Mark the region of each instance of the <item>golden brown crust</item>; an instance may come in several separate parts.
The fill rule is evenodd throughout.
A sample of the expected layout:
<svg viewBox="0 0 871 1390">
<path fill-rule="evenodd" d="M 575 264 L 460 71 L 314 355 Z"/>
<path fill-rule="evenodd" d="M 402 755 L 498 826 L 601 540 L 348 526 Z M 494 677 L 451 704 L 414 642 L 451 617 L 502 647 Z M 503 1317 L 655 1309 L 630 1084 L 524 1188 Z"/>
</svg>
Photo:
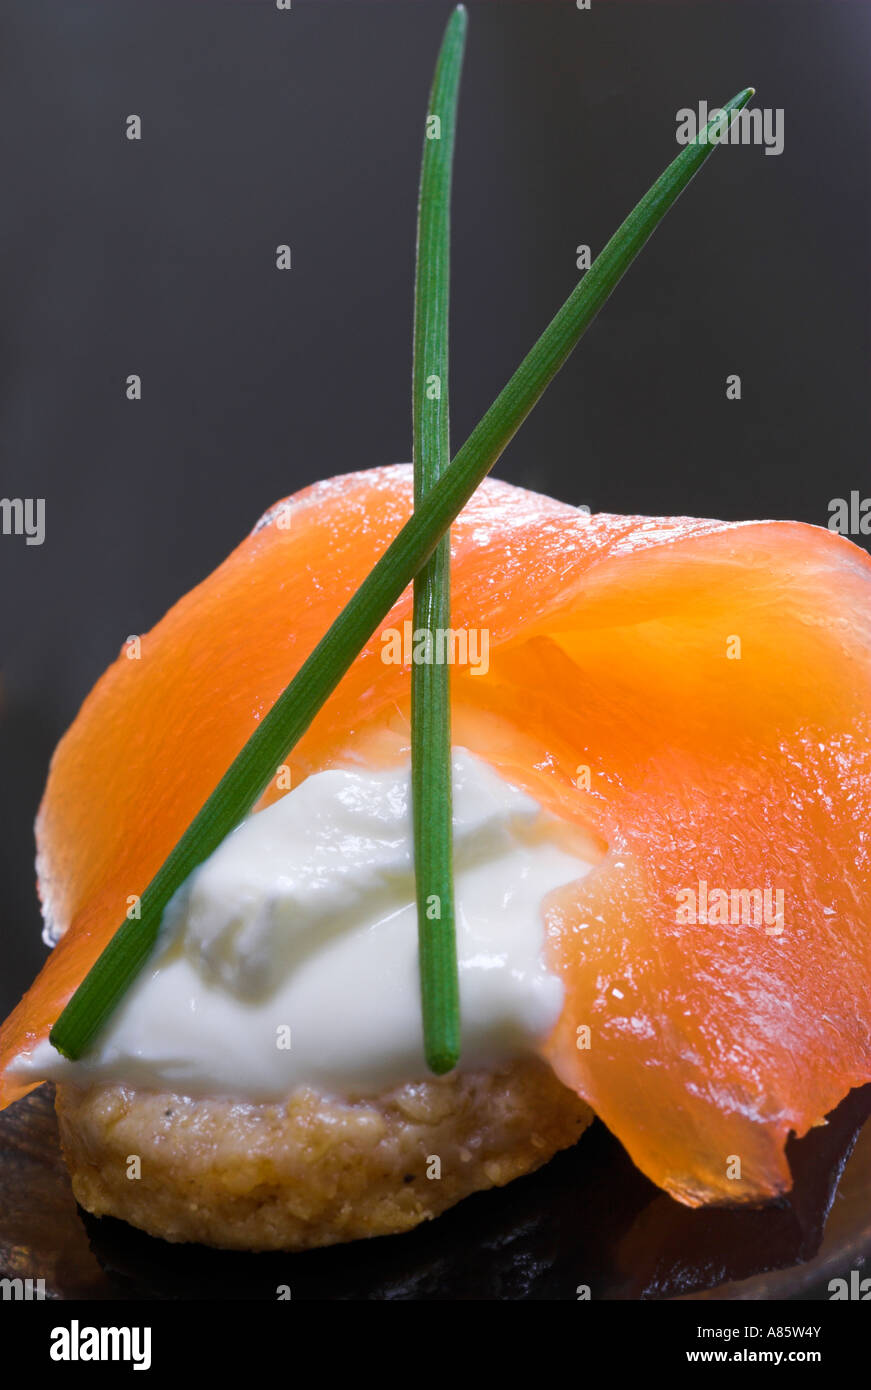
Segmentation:
<svg viewBox="0 0 871 1390">
<path fill-rule="evenodd" d="M 58 1085 L 56 1105 L 63 1148 L 77 1201 L 94 1215 L 113 1215 L 166 1240 L 245 1250 L 302 1249 L 408 1230 L 475 1191 L 504 1184 L 543 1165 L 555 1152 L 574 1143 L 593 1117 L 587 1105 L 560 1083 L 546 1064 L 533 1057 L 493 1069 L 430 1079 L 364 1099 L 340 1101 L 303 1088 L 284 1103 L 252 1104 L 219 1099 L 196 1099 L 109 1083 L 87 1088 Z"/>
</svg>

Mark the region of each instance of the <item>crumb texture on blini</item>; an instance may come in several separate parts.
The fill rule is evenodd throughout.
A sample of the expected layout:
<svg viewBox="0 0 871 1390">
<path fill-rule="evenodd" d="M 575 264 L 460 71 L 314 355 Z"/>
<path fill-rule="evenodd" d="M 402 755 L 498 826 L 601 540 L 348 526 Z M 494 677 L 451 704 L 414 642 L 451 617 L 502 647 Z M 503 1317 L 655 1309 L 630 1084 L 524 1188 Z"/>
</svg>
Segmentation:
<svg viewBox="0 0 871 1390">
<path fill-rule="evenodd" d="M 300 1250 L 363 1238 L 403 1232 L 440 1213 L 472 1192 L 502 1185 L 541 1166 L 558 1151 L 574 1143 L 593 1118 L 591 1110 L 540 1061 L 532 1058 L 513 1061 L 491 1071 L 464 1072 L 407 1084 L 371 1098 L 338 1099 L 300 1088 L 284 1103 L 256 1104 L 223 1099 L 202 1099 L 136 1089 L 120 1084 L 58 1086 L 56 1104 L 62 1145 L 77 1202 L 95 1216 L 112 1215 L 165 1240 L 244 1250 Z M 131 1156 L 139 1156 L 141 1177 L 128 1177 Z"/>
</svg>

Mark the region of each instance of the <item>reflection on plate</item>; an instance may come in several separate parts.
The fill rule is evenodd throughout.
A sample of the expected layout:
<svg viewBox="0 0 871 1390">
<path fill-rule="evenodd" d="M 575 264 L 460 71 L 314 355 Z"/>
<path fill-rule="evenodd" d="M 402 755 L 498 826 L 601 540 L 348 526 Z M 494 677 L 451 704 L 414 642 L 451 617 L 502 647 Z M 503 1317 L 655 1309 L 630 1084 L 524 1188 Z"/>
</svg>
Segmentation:
<svg viewBox="0 0 871 1390">
<path fill-rule="evenodd" d="M 276 1299 L 278 1286 L 289 1286 L 293 1300 L 575 1300 L 585 1285 L 593 1299 L 729 1298 L 734 1299 L 828 1297 L 827 1280 L 860 1267 L 871 1248 L 871 1121 L 871 1085 L 852 1093 L 822 1127 L 789 1146 L 795 1184 L 789 1198 L 761 1209 L 689 1211 L 647 1182 L 604 1128 L 597 1122 L 576 1146 L 538 1172 L 503 1189 L 474 1196 L 416 1232 L 296 1255 L 249 1255 L 165 1244 L 112 1219 L 96 1220 L 77 1210 L 59 1151 L 50 1087 L 44 1087 L 0 1116 L 0 1276 L 44 1279 L 47 1297 L 107 1299 Z"/>
</svg>

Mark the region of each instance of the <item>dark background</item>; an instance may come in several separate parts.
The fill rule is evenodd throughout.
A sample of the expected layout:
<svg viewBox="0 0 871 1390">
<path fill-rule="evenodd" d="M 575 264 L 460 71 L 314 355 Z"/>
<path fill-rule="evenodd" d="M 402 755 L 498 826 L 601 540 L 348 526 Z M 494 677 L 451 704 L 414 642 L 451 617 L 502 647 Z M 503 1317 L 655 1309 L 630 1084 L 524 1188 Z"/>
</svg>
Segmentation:
<svg viewBox="0 0 871 1390">
<path fill-rule="evenodd" d="M 14 1003 L 43 958 L 33 883 L 31 826 L 53 745 L 128 633 L 147 630 L 174 600 L 212 569 L 274 500 L 322 476 L 409 458 L 412 289 L 417 177 L 427 90 L 448 4 L 295 1 L 289 14 L 264 3 L 179 0 L 21 0 L 0 4 L 0 123 L 4 132 L 0 273 L 0 441 L 3 496 L 46 498 L 46 544 L 0 536 L 0 815 L 0 1015 Z M 776 158 L 753 146 L 716 151 L 496 468 L 500 476 L 600 510 L 802 519 L 826 525 L 829 500 L 868 486 L 869 212 L 871 205 L 871 6 L 840 0 L 680 3 L 597 0 L 583 13 L 569 0 L 471 3 L 455 174 L 451 409 L 455 443 L 462 441 L 576 280 L 575 246 L 588 242 L 595 252 L 675 152 L 676 110 L 724 100 L 749 83 L 757 86 L 756 105 L 785 109 L 785 152 Z M 275 245 L 292 245 L 293 271 L 275 270 Z M 125 377 L 142 375 L 143 400 L 125 400 Z M 742 375 L 743 400 L 725 400 L 725 377 Z M 142 117 L 142 142 L 125 139 L 125 117 Z"/>
</svg>

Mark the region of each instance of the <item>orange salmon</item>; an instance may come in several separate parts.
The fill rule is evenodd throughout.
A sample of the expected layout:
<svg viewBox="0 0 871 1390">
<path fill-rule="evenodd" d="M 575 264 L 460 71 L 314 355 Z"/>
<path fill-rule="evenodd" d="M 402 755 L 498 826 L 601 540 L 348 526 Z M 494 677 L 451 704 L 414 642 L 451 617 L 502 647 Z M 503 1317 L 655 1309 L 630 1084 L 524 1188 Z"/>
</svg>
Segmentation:
<svg viewBox="0 0 871 1390">
<path fill-rule="evenodd" d="M 592 874 L 546 903 L 546 955 L 566 987 L 562 1016 L 541 1049 L 561 1079 L 588 1100 L 647 1176 L 687 1204 L 766 1200 L 790 1187 L 785 1139 L 821 1123 L 850 1089 L 871 1080 L 871 831 L 871 560 L 851 542 L 820 528 L 780 521 L 742 523 L 586 514 L 546 497 L 488 479 L 452 526 L 452 628 L 489 634 L 489 668 L 452 667 L 453 737 L 597 842 L 603 858 Z M 5 1074 L 11 1060 L 40 1040 L 250 734 L 412 511 L 412 469 L 400 466 L 350 474 L 310 487 L 272 509 L 231 555 L 136 644 L 128 643 L 94 688 L 55 753 L 37 820 L 38 874 L 44 913 L 62 939 L 0 1033 L 0 1101 L 6 1105 L 26 1090 Z M 384 628 L 401 632 L 412 613 L 408 590 L 288 759 L 290 785 L 329 765 L 397 760 L 408 748 L 409 666 L 388 661 Z M 264 801 L 285 794 L 275 782 Z"/>
</svg>

